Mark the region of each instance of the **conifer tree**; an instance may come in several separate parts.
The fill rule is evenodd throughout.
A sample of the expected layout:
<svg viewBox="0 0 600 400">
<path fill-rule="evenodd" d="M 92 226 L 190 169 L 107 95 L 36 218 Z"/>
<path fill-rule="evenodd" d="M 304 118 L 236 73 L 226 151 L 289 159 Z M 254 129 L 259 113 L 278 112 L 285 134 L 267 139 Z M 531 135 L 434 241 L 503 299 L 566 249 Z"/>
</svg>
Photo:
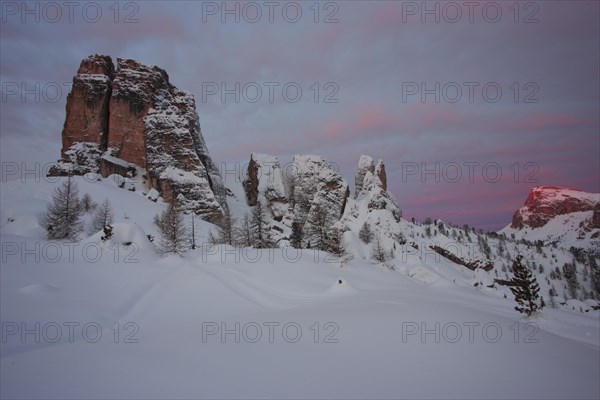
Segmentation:
<svg viewBox="0 0 600 400">
<path fill-rule="evenodd" d="M 326 224 L 327 220 L 327 216 L 325 210 L 321 206 L 317 204 L 311 211 L 310 227 L 311 241 L 314 245 L 313 247 L 319 250 L 327 251 L 326 248 L 326 238 L 327 228 Z"/>
<path fill-rule="evenodd" d="M 251 229 L 255 248 L 272 248 L 276 246 L 275 242 L 271 234 L 270 230 L 270 226 L 267 220 L 260 202 L 255 206 L 252 212 L 251 223 Z"/>
<path fill-rule="evenodd" d="M 359 232 L 359 238 L 366 244 L 370 243 L 373 239 L 373 234 L 371 230 L 370 226 L 366 221 L 362 226 Z"/>
<path fill-rule="evenodd" d="M 163 253 L 172 253 L 181 255 L 181 254 L 188 246 L 190 242 L 188 233 L 184 223 L 183 216 L 175 200 L 168 206 L 167 210 L 163 211 L 160 215 L 156 215 L 154 221 L 158 227 L 161 235 L 160 248 Z"/>
<path fill-rule="evenodd" d="M 341 258 L 347 255 L 347 252 L 345 244 L 343 240 L 343 233 L 340 229 L 335 228 L 328 230 L 325 236 L 325 250 L 334 255 Z"/>
<path fill-rule="evenodd" d="M 577 278 L 576 267 L 575 263 L 565 263 L 563 266 L 563 273 L 564 277 L 567 282 L 568 287 L 571 298 L 577 298 L 577 291 L 579 288 L 579 283 Z"/>
<path fill-rule="evenodd" d="M 303 234 L 302 230 L 302 226 L 298 221 L 294 221 L 292 224 L 292 232 L 290 238 L 290 242 L 291 246 L 297 249 L 301 249 L 302 247 Z"/>
<path fill-rule="evenodd" d="M 217 240 L 219 243 L 233 245 L 235 244 L 235 225 L 237 221 L 236 219 L 232 217 L 230 212 L 228 208 L 225 208 L 222 220 L 218 223 L 218 236 Z"/>
<path fill-rule="evenodd" d="M 47 236 L 49 240 L 61 240 L 63 239 L 76 240 L 78 235 L 83 229 L 83 224 L 81 220 L 83 209 L 78 196 L 79 191 L 77 185 L 70 175 L 67 181 L 60 186 L 54 189 L 52 199 L 48 207 L 43 223 L 44 228 L 47 230 Z"/>
<path fill-rule="evenodd" d="M 93 200 L 91 196 L 87 193 L 86 192 L 83 196 L 81 201 L 83 210 L 86 212 L 90 212 L 91 211 L 97 207 L 97 205 Z"/>
<path fill-rule="evenodd" d="M 533 313 L 542 308 L 540 304 L 538 304 L 539 298 L 539 290 L 540 290 L 535 277 L 522 263 L 522 256 L 518 255 L 512 266 L 514 275 L 511 281 L 513 285 L 510 289 L 514 295 L 517 303 L 516 310 L 529 316 Z"/>
<path fill-rule="evenodd" d="M 254 245 L 254 241 L 253 237 L 251 217 L 246 213 L 243 218 L 240 226 L 236 230 L 236 241 L 240 247 L 250 247 Z"/>
<path fill-rule="evenodd" d="M 90 233 L 93 234 L 99 231 L 105 230 L 104 228 L 113 224 L 113 213 L 111 203 L 107 197 L 97 210 L 94 216 L 92 223 L 92 227 Z"/>
<path fill-rule="evenodd" d="M 192 211 L 191 216 L 191 248 L 192 250 L 196 249 L 196 245 L 195 228 L 194 214 Z"/>
<path fill-rule="evenodd" d="M 593 292 L 595 292 L 596 296 L 596 297 L 600 296 L 600 267 L 596 261 L 594 257 L 590 256 L 589 259 L 590 264 L 591 286 Z"/>
<path fill-rule="evenodd" d="M 379 238 L 380 237 L 376 237 L 371 250 L 371 258 L 381 263 L 387 261 L 388 257 L 388 251 L 383 247 Z"/>
</svg>

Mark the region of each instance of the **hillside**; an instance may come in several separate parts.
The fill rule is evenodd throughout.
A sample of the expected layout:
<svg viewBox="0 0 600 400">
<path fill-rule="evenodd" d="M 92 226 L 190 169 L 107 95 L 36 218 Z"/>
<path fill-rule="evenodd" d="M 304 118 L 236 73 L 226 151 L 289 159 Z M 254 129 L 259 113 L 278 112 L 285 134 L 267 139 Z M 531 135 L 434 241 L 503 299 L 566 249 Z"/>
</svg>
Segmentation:
<svg viewBox="0 0 600 400">
<path fill-rule="evenodd" d="M 508 261 L 492 250 L 493 271 L 469 270 L 431 252 L 423 253 L 397 245 L 395 258 L 382 265 L 369 260 L 367 247 L 349 232 L 345 237 L 352 242 L 354 258 L 343 263 L 326 253 L 308 249 L 243 249 L 205 244 L 180 256 L 161 256 L 145 235 L 159 236 L 151 219 L 167 205 L 147 199 L 142 190 L 130 191 L 120 187 L 115 176 L 104 179 L 88 175 L 75 178 L 81 194 L 88 193 L 98 201 L 108 196 L 115 206 L 115 234 L 111 242 L 102 242 L 96 233 L 74 245 L 46 241 L 40 222 L 52 190 L 64 177 L 40 183 L 15 181 L 2 184 L 1 232 L 3 245 L 0 300 L 4 335 L 1 360 L 3 397 L 228 397 L 345 397 L 436 397 L 495 398 L 499 396 L 559 398 L 595 398 L 600 393 L 597 380 L 600 332 L 598 311 L 590 310 L 589 303 L 571 300 L 556 309 L 547 306 L 539 316 L 526 320 L 513 310 L 514 303 L 506 287 L 487 288 L 495 276 L 509 275 L 501 270 Z M 420 245 L 451 242 L 454 234 L 472 247 L 479 258 L 478 233 L 451 227 L 388 221 L 391 227 Z M 557 265 L 573 256 L 561 248 L 544 248 L 530 253 L 532 261 Z M 215 226 L 196 219 L 197 238 L 201 244 Z M 514 253 L 528 247 L 505 239 L 506 252 Z M 35 323 L 39 323 L 39 342 L 21 332 L 36 330 Z M 484 237 L 494 250 L 502 239 Z M 537 269 L 538 279 L 543 287 L 546 274 Z M 511 385 L 498 388 L 498 375 Z"/>
</svg>

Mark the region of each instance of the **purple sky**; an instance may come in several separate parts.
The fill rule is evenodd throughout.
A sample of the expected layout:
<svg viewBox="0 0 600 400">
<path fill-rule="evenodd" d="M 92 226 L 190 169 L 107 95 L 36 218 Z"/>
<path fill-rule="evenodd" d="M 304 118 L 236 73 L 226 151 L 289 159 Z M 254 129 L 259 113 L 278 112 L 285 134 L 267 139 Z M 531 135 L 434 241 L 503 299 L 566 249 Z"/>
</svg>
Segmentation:
<svg viewBox="0 0 600 400">
<path fill-rule="evenodd" d="M 313 153 L 323 155 L 336 165 L 351 184 L 360 153 L 385 159 L 389 186 L 407 218 L 441 217 L 444 221 L 495 230 L 509 224 L 513 211 L 521 206 L 533 185 L 556 185 L 600 192 L 600 78 L 600 1 L 551 1 L 520 4 L 517 11 L 511 2 L 480 2 L 471 10 L 462 2 L 427 2 L 428 15 L 420 2 L 321 2 L 316 16 L 314 2 L 276 2 L 270 23 L 269 5 L 261 1 L 253 3 L 239 2 L 239 23 L 234 14 L 212 14 L 214 7 L 236 8 L 236 2 L 122 2 L 116 15 L 111 2 L 79 3 L 69 19 L 69 9 L 58 1 L 58 8 L 31 1 L 23 11 L 21 2 L 2 2 L 0 29 L 2 98 L 0 124 L 2 161 L 50 161 L 58 158 L 68 88 L 57 94 L 56 86 L 70 83 L 82 58 L 95 53 L 130 58 L 166 69 L 173 84 L 195 95 L 205 140 L 216 163 L 246 163 L 251 152 L 272 153 L 287 163 L 294 154 Z M 220 85 L 234 89 L 240 82 L 240 102 L 231 93 L 222 102 Z M 39 82 L 39 102 L 20 88 L 34 89 Z M 296 86 L 302 90 L 300 101 L 292 102 Z M 269 98 L 269 82 L 275 82 L 273 103 Z M 262 96 L 254 101 L 257 87 L 262 89 Z M 292 22 L 298 9 L 302 12 L 298 22 Z M 128 15 L 139 22 L 122 23 Z M 438 164 L 438 171 L 422 176 L 423 168 L 434 172 Z M 492 103 L 499 87 L 502 95 Z M 218 94 L 209 92 L 217 84 Z M 281 88 L 288 86 L 287 98 Z"/>
</svg>

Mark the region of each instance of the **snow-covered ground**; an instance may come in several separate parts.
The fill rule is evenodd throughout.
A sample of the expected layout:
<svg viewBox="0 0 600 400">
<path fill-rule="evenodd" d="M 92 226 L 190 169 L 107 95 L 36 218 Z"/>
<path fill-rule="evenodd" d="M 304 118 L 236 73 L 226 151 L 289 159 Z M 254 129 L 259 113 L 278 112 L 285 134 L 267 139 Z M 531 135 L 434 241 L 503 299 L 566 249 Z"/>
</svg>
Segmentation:
<svg viewBox="0 0 600 400">
<path fill-rule="evenodd" d="M 88 193 L 99 203 L 109 197 L 115 210 L 115 235 L 110 242 L 101 242 L 100 234 L 84 235 L 79 243 L 48 242 L 40 222 L 53 189 L 63 177 L 37 182 L 16 180 L 2 183 L 0 219 L 2 254 L 0 273 L 0 317 L 2 325 L 0 392 L 1 398 L 478 398 L 600 398 L 600 315 L 598 311 L 576 312 L 548 308 L 527 320 L 513 310 L 515 302 L 502 291 L 472 285 L 485 278 L 442 258 L 395 257 L 395 271 L 357 256 L 342 266 L 327 253 L 290 249 L 253 250 L 203 244 L 181 256 L 160 256 L 145 235 L 159 236 L 152 217 L 166 208 L 165 203 L 149 201 L 139 187 L 133 192 L 122 188 L 112 179 L 98 181 L 77 176 L 80 194 Z M 212 225 L 196 219 L 197 241 L 205 243 Z M 238 203 L 235 215 L 243 214 Z"/>
</svg>

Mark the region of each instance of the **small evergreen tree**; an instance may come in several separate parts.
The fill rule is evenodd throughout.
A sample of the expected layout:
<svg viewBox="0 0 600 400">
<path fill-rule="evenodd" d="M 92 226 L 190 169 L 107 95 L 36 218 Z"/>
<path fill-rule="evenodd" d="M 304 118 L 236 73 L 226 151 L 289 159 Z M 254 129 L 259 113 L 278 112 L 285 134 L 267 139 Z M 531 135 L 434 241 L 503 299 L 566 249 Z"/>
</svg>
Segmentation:
<svg viewBox="0 0 600 400">
<path fill-rule="evenodd" d="M 329 230 L 328 230 L 325 236 L 325 250 L 334 255 L 341 258 L 347 255 L 347 251 L 343 239 L 343 233 L 340 229 L 334 228 Z"/>
<path fill-rule="evenodd" d="M 597 298 L 600 296 L 600 268 L 594 257 L 590 256 L 589 258 L 590 264 L 590 268 L 591 284 L 592 292 L 595 293 Z"/>
<path fill-rule="evenodd" d="M 576 267 L 574 263 L 565 263 L 563 266 L 563 276 L 567 282 L 569 293 L 572 298 L 577 298 L 577 289 L 579 289 L 579 283 L 577 278 Z"/>
<path fill-rule="evenodd" d="M 382 245 L 380 240 L 378 236 L 377 236 L 372 246 L 371 253 L 371 258 L 381 263 L 387 261 L 388 253 L 388 252 Z"/>
<path fill-rule="evenodd" d="M 196 249 L 195 227 L 194 215 L 193 211 L 191 214 L 191 248 L 192 250 Z"/>
<path fill-rule="evenodd" d="M 183 216 L 175 200 L 168 206 L 167 210 L 163 211 L 160 215 L 156 215 L 154 221 L 158 227 L 161 235 L 160 248 L 163 253 L 172 253 L 181 255 L 182 252 L 186 249 L 190 242 L 187 230 L 184 224 Z"/>
<path fill-rule="evenodd" d="M 91 196 L 87 193 L 85 193 L 81 200 L 83 209 L 86 213 L 91 211 L 97 207 L 97 205 L 93 200 Z"/>
<path fill-rule="evenodd" d="M 218 236 L 217 240 L 219 243 L 233 245 L 235 244 L 235 225 L 237 220 L 231 216 L 231 214 L 228 208 L 225 208 L 222 220 L 218 224 Z"/>
<path fill-rule="evenodd" d="M 111 203 L 107 197 L 103 202 L 97 210 L 94 216 L 92 223 L 92 227 L 90 231 L 91 234 L 104 230 L 105 227 L 113 224 L 113 213 Z"/>
<path fill-rule="evenodd" d="M 48 207 L 43 223 L 44 228 L 47 230 L 47 236 L 49 240 L 61 240 L 63 239 L 76 240 L 78 235 L 83 229 L 83 224 L 81 220 L 83 212 L 81 202 L 78 197 L 79 190 L 77 185 L 70 175 L 67 181 L 60 186 L 54 189 L 52 199 Z"/>
<path fill-rule="evenodd" d="M 313 247 L 319 250 L 327 251 L 326 248 L 326 235 L 327 231 L 326 222 L 326 212 L 321 206 L 317 204 L 314 208 L 311 213 L 310 226 L 311 242 L 315 244 Z"/>
<path fill-rule="evenodd" d="M 276 245 L 270 231 L 270 226 L 267 220 L 260 202 L 253 209 L 251 221 L 251 227 L 254 244 L 255 248 L 272 248 Z"/>
<path fill-rule="evenodd" d="M 371 230 L 370 226 L 366 221 L 362 226 L 359 232 L 359 237 L 365 244 L 369 244 L 373 239 L 373 234 Z"/>
<path fill-rule="evenodd" d="M 302 247 L 303 234 L 302 230 L 302 226 L 298 221 L 294 221 L 292 224 L 292 230 L 290 238 L 290 242 L 291 246 L 297 249 L 301 249 Z"/>
<path fill-rule="evenodd" d="M 236 230 L 236 242 L 242 247 L 250 247 L 254 245 L 253 235 L 252 230 L 252 225 L 250 216 L 246 213 L 243 218 L 240 226 Z"/>
<path fill-rule="evenodd" d="M 514 276 L 511 281 L 513 285 L 510 289 L 514 295 L 517 303 L 516 310 L 529 316 L 542 307 L 538 305 L 539 295 L 539 287 L 535 277 L 522 263 L 522 256 L 518 255 L 512 266 Z"/>
</svg>

